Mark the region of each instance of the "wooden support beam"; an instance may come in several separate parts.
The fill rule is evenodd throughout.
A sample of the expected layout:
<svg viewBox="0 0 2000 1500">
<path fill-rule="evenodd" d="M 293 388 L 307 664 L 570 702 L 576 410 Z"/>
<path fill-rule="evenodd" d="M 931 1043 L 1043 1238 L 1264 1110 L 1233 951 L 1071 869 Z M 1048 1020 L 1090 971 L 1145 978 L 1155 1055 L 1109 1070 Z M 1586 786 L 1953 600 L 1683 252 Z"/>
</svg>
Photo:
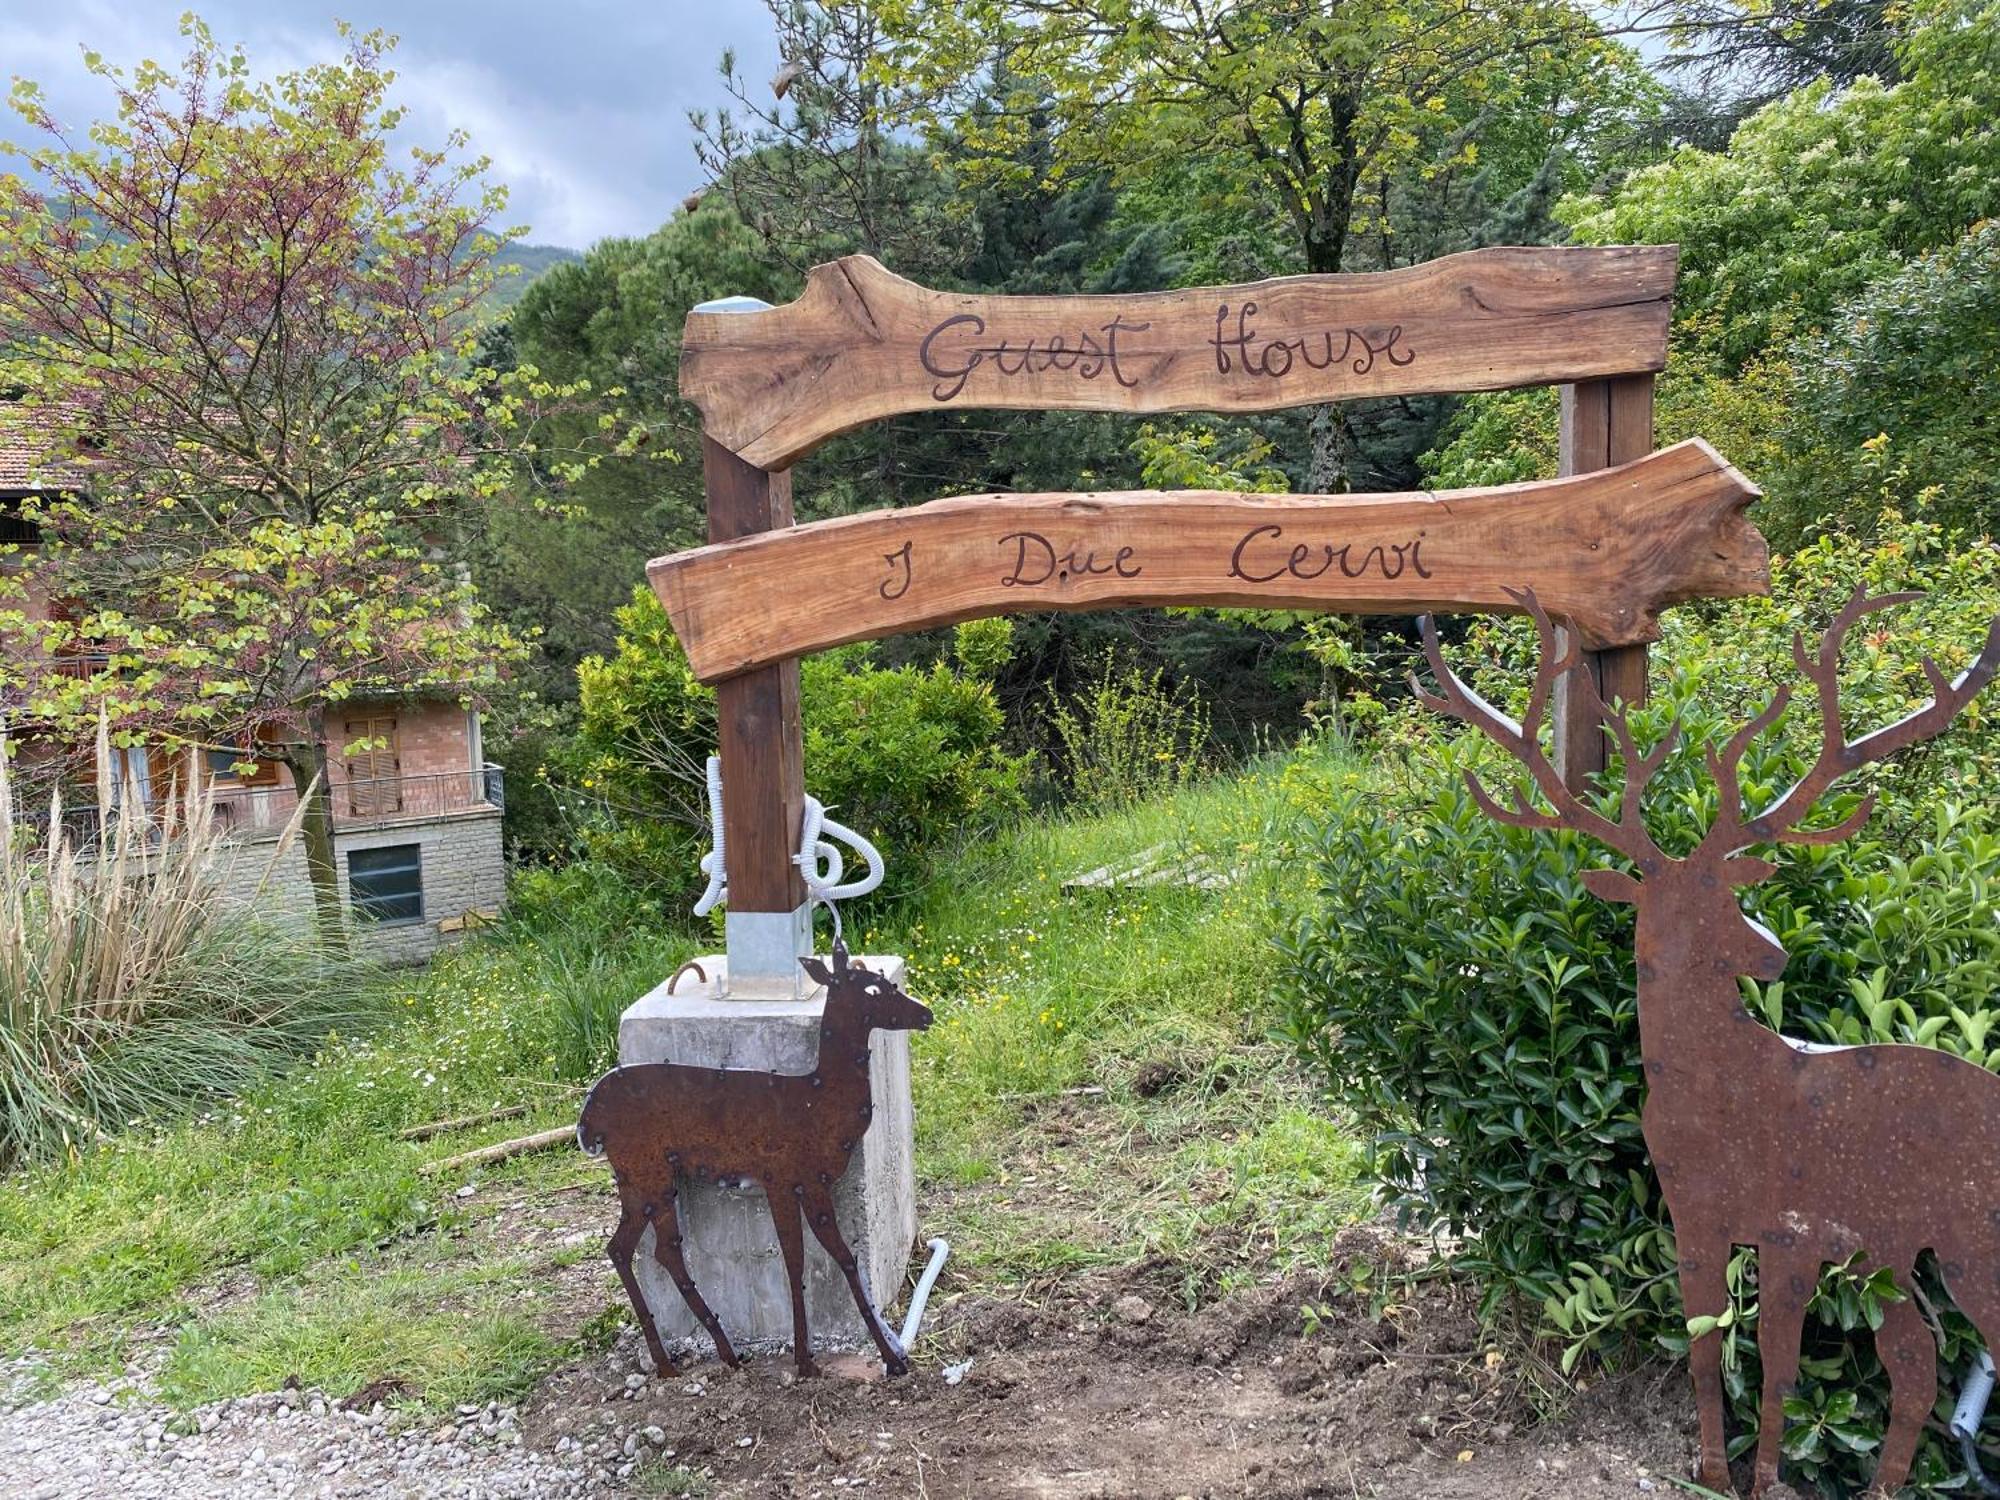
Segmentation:
<svg viewBox="0 0 2000 1500">
<path fill-rule="evenodd" d="M 1407 614 L 1430 610 L 1510 611 L 1518 607 L 1507 590 L 1534 586 L 1547 609 L 1577 624 L 1592 647 L 1650 640 L 1659 608 L 1690 597 L 1741 595 L 1767 587 L 1767 551 L 1741 513 L 1757 492 L 1704 442 L 1693 440 L 1621 467 L 1569 479 L 1444 492 L 1353 496 L 1267 495 L 1203 491 L 971 496 L 792 527 L 658 559 L 647 570 L 699 677 L 718 681 L 831 646 L 1001 613 L 1149 605 L 1196 605 Z"/>
<path fill-rule="evenodd" d="M 1566 385 L 1561 388 L 1560 471 L 1563 476 L 1581 475 L 1629 462 L 1651 451 L 1654 438 L 1654 375 L 1638 374 Z M 1610 744 L 1602 725 L 1592 722 L 1578 695 L 1569 693 L 1566 680 L 1559 686 L 1554 720 L 1556 760 L 1568 785 L 1581 788 L 1607 764 Z M 1586 651 L 1586 663 L 1605 702 L 1641 706 L 1647 696 L 1647 648 L 1642 642 Z"/>
<path fill-rule="evenodd" d="M 774 661 L 717 685 L 718 749 L 723 775 L 723 811 L 729 910 L 734 913 L 791 913 L 807 899 L 802 874 L 793 860 L 801 834 L 804 804 L 798 662 L 795 656 Z M 790 471 L 769 473 L 751 466 L 711 439 L 703 437 L 704 470 L 710 543 L 732 542 L 793 524 Z"/>
</svg>

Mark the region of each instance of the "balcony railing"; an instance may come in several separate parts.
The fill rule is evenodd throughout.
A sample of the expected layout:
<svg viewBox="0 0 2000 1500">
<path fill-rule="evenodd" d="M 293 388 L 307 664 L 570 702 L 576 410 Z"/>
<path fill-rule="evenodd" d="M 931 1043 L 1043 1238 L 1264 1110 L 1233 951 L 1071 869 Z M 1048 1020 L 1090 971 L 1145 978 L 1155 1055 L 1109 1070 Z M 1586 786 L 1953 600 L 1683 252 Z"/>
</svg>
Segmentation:
<svg viewBox="0 0 2000 1500">
<path fill-rule="evenodd" d="M 59 675 L 79 679 L 91 678 L 107 670 L 110 659 L 109 652 L 64 652 L 56 659 L 55 670 Z"/>
<path fill-rule="evenodd" d="M 364 826 L 408 819 L 420 820 L 483 808 L 504 807 L 504 777 L 502 767 L 489 763 L 475 770 L 388 777 L 352 778 L 332 784 L 332 809 L 335 828 Z M 214 789 L 214 803 L 219 820 L 232 830 L 248 832 L 279 829 L 291 817 L 297 805 L 297 794 L 291 785 L 237 786 L 222 780 Z"/>
<path fill-rule="evenodd" d="M 504 773 L 500 766 L 488 763 L 476 770 L 342 781 L 332 786 L 333 821 L 336 829 L 375 826 L 405 820 L 423 820 L 463 812 L 504 807 Z M 218 824 L 228 831 L 250 835 L 279 832 L 297 808 L 297 791 L 288 783 L 246 787 L 224 779 L 213 785 L 212 800 Z M 94 804 L 78 803 L 63 807 L 62 822 L 73 847 L 93 846 L 99 838 L 99 814 Z M 156 789 L 155 800 L 167 794 Z"/>
</svg>

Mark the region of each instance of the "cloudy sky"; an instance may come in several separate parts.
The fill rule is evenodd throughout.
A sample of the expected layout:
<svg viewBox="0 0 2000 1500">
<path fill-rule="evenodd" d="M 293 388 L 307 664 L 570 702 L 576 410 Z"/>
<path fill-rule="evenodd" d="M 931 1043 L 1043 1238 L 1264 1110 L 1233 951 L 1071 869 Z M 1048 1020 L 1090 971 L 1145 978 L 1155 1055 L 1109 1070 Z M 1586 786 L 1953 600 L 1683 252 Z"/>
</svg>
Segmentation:
<svg viewBox="0 0 2000 1500">
<path fill-rule="evenodd" d="M 766 79 L 776 70 L 776 49 L 763 0 L 192 0 L 224 46 L 241 41 L 259 73 L 336 55 L 335 17 L 399 34 L 397 100 L 409 109 L 411 139 L 434 144 L 452 127 L 463 128 L 512 191 L 510 219 L 531 225 L 531 240 L 582 248 L 605 235 L 645 233 L 658 226 L 700 181 L 685 112 L 724 99 L 717 67 L 724 48 L 733 48 L 749 78 Z M 57 118 L 80 125 L 110 113 L 108 97 L 79 61 L 85 45 L 124 66 L 148 57 L 177 61 L 184 49 L 176 25 L 191 0 L 0 0 L 0 81 L 23 75 L 42 85 Z M 0 120 L 0 138 L 21 139 L 20 121 L 10 113 Z"/>
</svg>

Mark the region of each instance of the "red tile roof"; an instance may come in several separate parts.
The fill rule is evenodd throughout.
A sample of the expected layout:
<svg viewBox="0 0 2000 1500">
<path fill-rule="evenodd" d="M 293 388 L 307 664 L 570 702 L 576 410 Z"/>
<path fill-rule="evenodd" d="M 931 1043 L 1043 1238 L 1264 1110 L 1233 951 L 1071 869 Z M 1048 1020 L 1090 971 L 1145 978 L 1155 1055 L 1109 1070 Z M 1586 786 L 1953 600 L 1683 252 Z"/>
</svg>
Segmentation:
<svg viewBox="0 0 2000 1500">
<path fill-rule="evenodd" d="M 43 464 L 54 424 L 53 418 L 39 410 L 26 408 L 14 402 L 0 401 L 0 493 L 31 491 L 64 487 L 64 475 L 70 474 L 69 483 L 76 482 L 73 469 L 62 464 Z"/>
<path fill-rule="evenodd" d="M 31 488 L 29 472 L 33 456 L 31 448 L 17 439 L 6 427 L 0 426 L 0 490 L 18 490 Z"/>
</svg>

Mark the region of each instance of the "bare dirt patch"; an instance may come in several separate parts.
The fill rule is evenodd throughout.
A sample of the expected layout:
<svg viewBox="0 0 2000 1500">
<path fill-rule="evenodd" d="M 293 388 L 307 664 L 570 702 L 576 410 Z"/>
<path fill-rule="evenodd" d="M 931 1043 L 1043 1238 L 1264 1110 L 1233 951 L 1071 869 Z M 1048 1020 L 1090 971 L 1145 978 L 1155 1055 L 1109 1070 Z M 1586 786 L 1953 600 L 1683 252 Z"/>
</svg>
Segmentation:
<svg viewBox="0 0 2000 1500">
<path fill-rule="evenodd" d="M 1182 1147 L 1255 1127 L 1261 1107 L 1238 1121 L 1211 1100 L 1170 1083 L 1135 1116 L 1102 1096 L 1027 1102 L 1001 1172 L 981 1182 L 925 1185 L 926 1218 L 959 1240 L 904 1380 L 794 1379 L 788 1355 L 729 1370 L 707 1358 L 665 1378 L 651 1371 L 601 1247 L 616 1212 L 607 1173 L 583 1159 L 537 1158 L 450 1188 L 467 1215 L 378 1245 L 369 1273 L 426 1270 L 425 1305 L 479 1296 L 482 1269 L 546 1336 L 577 1351 L 515 1403 L 455 1407 L 385 1359 L 334 1390 L 251 1395 L 178 1415 L 151 1397 L 147 1369 L 175 1335 L 166 1327 L 135 1339 L 129 1391 L 107 1408 L 90 1389 L 0 1404 L 0 1444 L 26 1494 L 71 1500 L 262 1495 L 580 1500 L 596 1495 L 683 1495 L 725 1500 L 826 1500 L 856 1494 L 932 1500 L 1287 1500 L 1595 1500 L 1647 1492 L 1676 1496 L 1694 1444 L 1685 1371 L 1656 1365 L 1569 1391 L 1545 1369 L 1521 1367 L 1483 1335 L 1469 1289 L 1414 1275 L 1418 1259 L 1404 1240 L 1378 1227 L 1329 1230 L 1302 1272 L 1297 1237 L 1282 1245 L 1264 1213 L 1246 1218 L 1227 1210 L 1241 1187 L 1220 1167 L 1187 1173 Z M 238 1272 L 193 1300 L 209 1314 L 246 1304 L 260 1289 Z"/>
<path fill-rule="evenodd" d="M 581 1442 L 614 1457 L 609 1478 L 615 1488 L 793 1500 L 853 1494 L 992 1500 L 1153 1500 L 1177 1497 L 1393 1497 L 1397 1500 L 1579 1500 L 1674 1488 L 1658 1476 L 1684 1472 L 1693 1415 L 1680 1371 L 1654 1367 L 1588 1388 L 1561 1419 L 1539 1422 L 1524 1379 L 1485 1345 L 1465 1291 L 1435 1282 L 1376 1312 L 1366 1297 L 1314 1278 L 1292 1278 L 1239 1293 L 1190 1314 L 1163 1301 L 1173 1268 L 1142 1266 L 1076 1280 L 1041 1305 L 971 1295 L 947 1306 L 925 1330 L 913 1376 L 898 1382 L 793 1381 L 788 1358 L 763 1360 L 731 1372 L 708 1360 L 630 1390 L 632 1374 L 646 1368 L 634 1341 L 546 1383 L 522 1415 L 534 1446 Z M 1356 1233 L 1355 1254 L 1382 1254 L 1385 1236 Z M 622 1435 L 651 1429 L 660 1439 L 627 1455 Z M 1316 1332 L 1302 1336 L 1302 1305 L 1326 1308 Z M 943 1372 L 969 1359 L 972 1366 L 952 1385 Z"/>
</svg>

